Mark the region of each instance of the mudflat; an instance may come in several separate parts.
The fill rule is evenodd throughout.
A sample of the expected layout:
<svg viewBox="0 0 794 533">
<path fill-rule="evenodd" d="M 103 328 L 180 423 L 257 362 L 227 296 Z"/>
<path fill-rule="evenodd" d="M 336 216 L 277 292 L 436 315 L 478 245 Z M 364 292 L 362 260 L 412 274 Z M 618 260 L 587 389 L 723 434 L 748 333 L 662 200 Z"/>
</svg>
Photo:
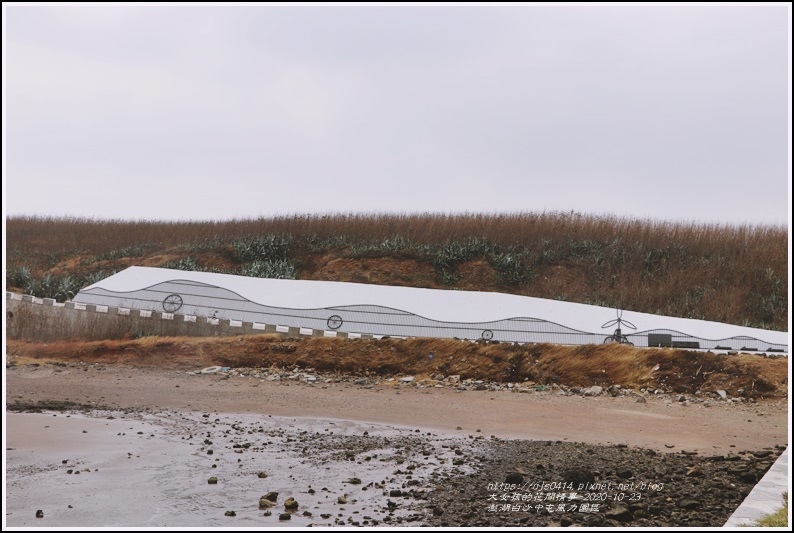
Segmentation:
<svg viewBox="0 0 794 533">
<path fill-rule="evenodd" d="M 705 454 L 725 453 L 733 448 L 752 449 L 787 442 L 787 400 L 722 401 L 713 396 L 633 394 L 614 397 L 604 394 L 596 396 L 565 395 L 562 390 L 546 390 L 521 393 L 504 390 L 459 390 L 450 386 L 422 386 L 418 382 L 382 381 L 378 384 L 355 385 L 353 379 L 321 378 L 311 384 L 295 380 L 267 380 L 238 372 L 204 375 L 175 370 L 104 365 L 72 365 L 61 367 L 52 365 L 12 367 L 6 370 L 6 400 L 8 405 L 53 401 L 125 409 L 164 409 L 332 418 L 447 430 L 474 432 L 506 438 L 576 441 L 597 444 L 621 443 L 664 451 L 686 449 Z"/>
<path fill-rule="evenodd" d="M 6 369 L 6 400 L 9 410 L 44 410 L 36 414 L 12 414 L 7 417 L 8 526 L 171 526 L 246 527 L 327 525 L 554 526 L 721 526 L 787 443 L 787 401 L 723 399 L 714 394 L 674 395 L 635 391 L 587 396 L 556 387 L 471 390 L 430 380 L 365 380 L 337 375 L 276 374 L 254 369 L 236 369 L 214 374 L 160 368 L 74 363 L 13 366 Z M 278 491 L 272 506 L 260 498 Z M 298 502 L 298 508 L 285 507 L 289 497 Z"/>
</svg>

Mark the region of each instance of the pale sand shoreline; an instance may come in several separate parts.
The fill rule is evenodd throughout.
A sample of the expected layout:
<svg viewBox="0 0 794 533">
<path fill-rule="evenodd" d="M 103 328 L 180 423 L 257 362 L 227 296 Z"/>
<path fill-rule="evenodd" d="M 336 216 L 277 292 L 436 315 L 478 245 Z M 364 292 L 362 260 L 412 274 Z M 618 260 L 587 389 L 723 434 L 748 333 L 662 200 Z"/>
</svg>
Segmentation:
<svg viewBox="0 0 794 533">
<path fill-rule="evenodd" d="M 161 429 L 134 419 L 108 420 L 87 418 L 78 414 L 28 414 L 6 413 L 6 506 L 4 520 L 9 527 L 64 527 L 125 525 L 124 508 L 150 508 L 161 495 L 140 488 L 150 484 L 149 470 L 161 469 L 169 465 L 167 447 L 161 441 L 143 439 L 137 432 L 161 434 Z M 45 512 L 44 518 L 38 519 L 34 515 L 39 508 Z M 137 512 L 140 525 L 145 525 L 146 518 Z M 67 474 L 67 469 L 81 472 Z M 126 500 L 130 505 L 117 505 Z"/>
<path fill-rule="evenodd" d="M 647 403 L 637 403 L 636 397 L 599 397 L 562 396 L 553 391 L 525 394 L 502 391 L 457 391 L 450 388 L 420 388 L 396 385 L 365 388 L 348 382 L 310 385 L 294 382 L 263 381 L 249 376 L 194 375 L 181 371 L 106 366 L 85 371 L 72 367 L 63 370 L 49 366 L 7 369 L 6 402 L 68 401 L 116 408 L 181 410 L 211 412 L 271 414 L 277 416 L 327 418 L 428 428 L 474 434 L 480 428 L 481 434 L 509 438 L 576 441 L 597 444 L 620 443 L 663 451 L 695 450 L 702 454 L 718 454 L 737 449 L 755 449 L 788 442 L 787 400 L 760 401 L 756 403 L 696 402 L 678 402 L 678 395 L 648 396 Z"/>
</svg>

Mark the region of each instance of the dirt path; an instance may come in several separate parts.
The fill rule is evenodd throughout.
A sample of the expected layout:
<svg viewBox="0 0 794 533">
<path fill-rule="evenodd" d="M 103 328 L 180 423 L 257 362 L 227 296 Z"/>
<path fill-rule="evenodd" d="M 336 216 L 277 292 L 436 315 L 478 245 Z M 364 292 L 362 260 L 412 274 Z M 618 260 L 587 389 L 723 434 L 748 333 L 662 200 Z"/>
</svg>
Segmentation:
<svg viewBox="0 0 794 533">
<path fill-rule="evenodd" d="M 344 419 L 456 431 L 459 426 L 462 433 L 494 435 L 504 438 L 559 440 L 597 444 L 620 443 L 670 452 L 695 450 L 702 454 L 719 454 L 740 450 L 753 450 L 786 443 L 788 418 L 786 400 L 752 403 L 736 403 L 712 400 L 680 402 L 678 396 L 648 397 L 646 403 L 638 403 L 635 396 L 564 396 L 553 390 L 524 394 L 502 391 L 457 391 L 451 388 L 419 388 L 411 384 L 379 385 L 365 387 L 346 382 L 309 384 L 265 381 L 248 376 L 194 375 L 181 371 L 93 365 L 59 367 L 27 365 L 6 369 L 6 400 L 8 404 L 64 401 L 120 408 L 149 408 L 208 412 L 264 414 Z"/>
</svg>

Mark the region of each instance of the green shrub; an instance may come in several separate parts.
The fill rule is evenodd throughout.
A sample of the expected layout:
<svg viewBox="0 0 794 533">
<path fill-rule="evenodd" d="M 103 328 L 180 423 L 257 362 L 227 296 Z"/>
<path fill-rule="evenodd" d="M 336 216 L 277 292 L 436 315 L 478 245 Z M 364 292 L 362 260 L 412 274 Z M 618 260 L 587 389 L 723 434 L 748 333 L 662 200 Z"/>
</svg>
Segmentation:
<svg viewBox="0 0 794 533">
<path fill-rule="evenodd" d="M 68 300 L 71 300 L 81 287 L 79 280 L 71 276 L 67 275 L 58 280 L 55 290 L 54 298 L 59 302 L 64 302 Z"/>
<path fill-rule="evenodd" d="M 241 268 L 239 274 L 241 275 L 253 277 L 279 279 L 296 279 L 297 275 L 297 270 L 291 261 L 284 259 L 277 259 L 275 260 L 258 260 L 250 263 Z"/>
<path fill-rule="evenodd" d="M 267 235 L 255 236 L 237 240 L 232 243 L 232 247 L 238 260 L 242 262 L 247 262 L 261 260 L 282 260 L 288 257 L 290 249 L 293 244 L 293 237 L 290 235 L 279 235 L 269 234 Z"/>
<path fill-rule="evenodd" d="M 11 271 L 11 272 L 7 279 L 8 284 L 15 287 L 25 288 L 29 284 L 31 280 L 31 272 L 29 268 L 25 266 L 21 266 Z"/>
<path fill-rule="evenodd" d="M 474 259 L 487 257 L 492 248 L 485 239 L 474 238 L 466 241 L 448 241 L 439 247 L 434 249 L 430 258 L 431 263 L 439 270 L 453 270 L 461 263 Z"/>
<path fill-rule="evenodd" d="M 496 271 L 501 280 L 508 285 L 516 285 L 529 282 L 533 279 L 533 272 L 528 260 L 526 252 L 504 252 L 495 254 L 489 256 L 489 262 Z"/>
<path fill-rule="evenodd" d="M 414 253 L 414 247 L 408 239 L 398 236 L 376 241 L 371 241 L 352 244 L 349 253 L 351 257 L 381 257 L 387 255 L 401 255 Z"/>
<path fill-rule="evenodd" d="M 326 252 L 333 249 L 348 246 L 350 242 L 347 236 L 341 235 L 326 237 L 320 237 L 316 235 L 309 235 L 304 240 L 309 250 L 313 252 Z"/>
<path fill-rule="evenodd" d="M 48 273 L 43 276 L 39 281 L 30 277 L 22 287 L 25 293 L 40 298 L 51 298 L 61 302 L 72 299 L 80 288 L 81 284 L 79 279 L 69 275 L 62 277 L 58 277 Z"/>
<path fill-rule="evenodd" d="M 202 267 L 201 267 L 193 257 L 187 257 L 182 259 L 170 262 L 163 265 L 163 268 L 173 269 L 187 271 L 203 271 Z"/>
</svg>

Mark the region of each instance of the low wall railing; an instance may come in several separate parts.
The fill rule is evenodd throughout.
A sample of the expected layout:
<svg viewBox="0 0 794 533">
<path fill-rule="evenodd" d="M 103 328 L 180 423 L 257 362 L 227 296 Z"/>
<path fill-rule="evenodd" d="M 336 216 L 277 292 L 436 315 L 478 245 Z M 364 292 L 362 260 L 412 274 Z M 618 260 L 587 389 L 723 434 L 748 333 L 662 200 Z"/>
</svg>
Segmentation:
<svg viewBox="0 0 794 533">
<path fill-rule="evenodd" d="M 50 298 L 37 298 L 33 296 L 6 292 L 7 311 L 6 315 L 7 337 L 14 339 L 51 340 L 70 338 L 83 338 L 92 340 L 136 337 L 152 335 L 171 336 L 228 336 L 252 334 L 277 334 L 292 338 L 307 337 L 377 338 L 377 335 L 351 333 L 272 324 L 265 324 L 182 314 L 75 303 L 71 301 L 60 303 Z"/>
<path fill-rule="evenodd" d="M 385 337 L 408 338 L 404 335 L 393 335 L 307 328 L 294 325 L 270 324 L 201 316 L 71 302 L 59 303 L 52 299 L 6 292 L 7 313 L 6 320 L 6 338 L 47 341 L 74 338 L 91 340 L 136 338 L 144 336 L 226 336 L 254 334 L 277 334 L 289 337 L 381 338 Z M 787 346 L 753 342 L 749 338 L 737 337 L 731 339 L 743 347 L 721 346 L 710 340 L 711 345 L 704 345 L 695 338 L 695 342 L 680 342 L 669 332 L 654 330 L 646 334 L 630 334 L 626 336 L 639 347 L 665 347 L 736 352 L 788 354 Z M 599 335 L 583 333 L 585 342 L 568 342 L 563 344 L 591 344 L 603 338 Z"/>
</svg>

